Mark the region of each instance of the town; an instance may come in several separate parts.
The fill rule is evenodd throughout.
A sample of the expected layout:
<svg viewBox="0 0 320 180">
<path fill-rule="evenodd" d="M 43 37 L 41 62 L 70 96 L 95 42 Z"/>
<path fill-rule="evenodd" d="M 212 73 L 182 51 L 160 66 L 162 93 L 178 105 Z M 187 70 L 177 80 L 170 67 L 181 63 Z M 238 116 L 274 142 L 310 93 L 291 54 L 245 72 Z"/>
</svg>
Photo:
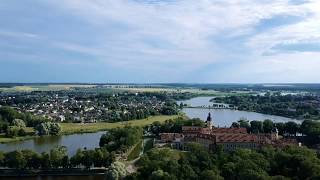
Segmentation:
<svg viewBox="0 0 320 180">
<path fill-rule="evenodd" d="M 168 115 L 177 114 L 178 110 L 176 103 L 174 103 L 170 97 L 157 93 L 134 93 L 130 92 L 122 93 L 113 93 L 101 94 L 94 92 L 70 91 L 45 92 L 16 93 L 0 94 L 0 106 L 10 106 L 20 112 L 28 112 L 34 115 L 39 116 L 58 122 L 77 122 L 90 123 L 100 121 L 111 122 L 126 121 L 134 119 L 143 119 L 147 117 L 161 114 Z"/>
</svg>

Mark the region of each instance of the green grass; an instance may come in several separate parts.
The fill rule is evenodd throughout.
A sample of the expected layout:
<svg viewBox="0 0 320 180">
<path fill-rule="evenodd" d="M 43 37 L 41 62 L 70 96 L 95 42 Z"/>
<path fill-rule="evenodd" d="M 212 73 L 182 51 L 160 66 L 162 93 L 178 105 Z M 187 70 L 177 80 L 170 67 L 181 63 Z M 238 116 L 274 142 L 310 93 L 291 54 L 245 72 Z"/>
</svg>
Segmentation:
<svg viewBox="0 0 320 180">
<path fill-rule="evenodd" d="M 157 121 L 162 122 L 164 122 L 169 119 L 173 119 L 179 117 L 176 115 L 169 116 L 163 115 L 159 115 L 161 116 L 155 116 L 144 119 L 138 120 L 134 120 L 122 122 L 110 123 L 105 122 L 93 123 L 82 124 L 78 123 L 61 123 L 62 130 L 62 134 L 66 134 L 83 133 L 94 132 L 106 130 L 119 127 L 124 127 L 125 125 L 140 126 L 145 126 Z"/>
<path fill-rule="evenodd" d="M 138 158 L 140 153 L 142 149 L 142 145 L 143 139 L 141 139 L 139 143 L 137 143 L 129 153 L 127 157 L 127 161 L 130 161 L 135 159 Z"/>
<path fill-rule="evenodd" d="M 0 143 L 6 143 L 20 141 L 26 140 L 34 138 L 34 136 L 28 136 L 30 135 L 19 137 L 14 137 L 12 138 L 4 136 L 6 135 L 1 134 L 0 137 Z"/>
</svg>

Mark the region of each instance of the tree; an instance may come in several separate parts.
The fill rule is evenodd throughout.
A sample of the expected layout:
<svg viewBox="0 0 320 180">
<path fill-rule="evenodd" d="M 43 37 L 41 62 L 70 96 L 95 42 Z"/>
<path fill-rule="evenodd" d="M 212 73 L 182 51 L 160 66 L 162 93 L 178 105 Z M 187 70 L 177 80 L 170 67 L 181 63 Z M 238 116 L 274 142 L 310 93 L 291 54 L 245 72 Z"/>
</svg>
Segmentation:
<svg viewBox="0 0 320 180">
<path fill-rule="evenodd" d="M 251 126 L 250 131 L 254 133 L 262 133 L 263 131 L 263 123 L 260 121 L 251 121 L 250 124 Z"/>
<path fill-rule="evenodd" d="M 4 160 L 7 167 L 11 168 L 22 169 L 26 167 L 27 162 L 23 155 L 24 154 L 20 151 L 11 151 L 13 152 L 6 153 L 5 156 L 5 160 Z"/>
<path fill-rule="evenodd" d="M 18 133 L 20 128 L 19 128 L 15 126 L 9 126 L 6 131 L 6 136 L 9 137 L 14 137 L 18 136 Z"/>
<path fill-rule="evenodd" d="M 216 170 L 206 170 L 202 172 L 200 176 L 201 179 L 204 180 L 223 180 L 224 178 L 220 176 L 218 171 Z"/>
<path fill-rule="evenodd" d="M 99 148 L 95 149 L 93 156 L 93 162 L 95 167 L 104 167 L 102 166 L 106 167 L 110 165 L 111 163 L 111 161 L 109 165 L 109 157 L 110 155 L 108 151 L 104 148 Z"/>
<path fill-rule="evenodd" d="M 274 126 L 272 121 L 268 119 L 267 119 L 263 121 L 263 128 L 265 133 L 271 133 L 272 130 Z"/>
<path fill-rule="evenodd" d="M 233 122 L 231 126 L 231 128 L 240 128 L 240 124 L 236 122 Z"/>
<path fill-rule="evenodd" d="M 127 170 L 126 172 L 125 166 L 124 164 L 118 161 L 115 161 L 117 162 L 112 163 L 108 170 L 107 170 L 106 174 L 106 178 L 112 180 L 118 180 L 124 178 L 127 174 Z"/>
<path fill-rule="evenodd" d="M 81 165 L 84 154 L 82 150 L 80 149 L 78 149 L 75 155 L 70 158 L 70 163 L 72 167 L 77 167 Z"/>
<path fill-rule="evenodd" d="M 296 135 L 296 132 L 297 134 L 299 128 L 298 124 L 292 121 L 288 121 L 290 122 L 286 122 L 285 125 L 286 132 L 290 134 L 291 135 Z"/>
<path fill-rule="evenodd" d="M 83 150 L 82 164 L 88 169 L 93 165 L 94 161 L 94 151 L 92 150 L 85 150 L 84 152 Z"/>
<path fill-rule="evenodd" d="M 50 160 L 52 167 L 57 168 L 61 167 L 63 165 L 63 161 L 65 157 L 66 155 L 67 157 L 67 150 L 65 146 L 58 146 L 50 150 Z"/>
<path fill-rule="evenodd" d="M 59 135 L 61 131 L 61 127 L 60 124 L 56 123 L 51 123 L 50 128 L 50 135 L 55 135 L 55 136 Z"/>
<path fill-rule="evenodd" d="M 38 133 L 38 135 L 59 135 L 61 131 L 61 128 L 60 124 L 52 122 L 44 122 L 42 123 L 41 123 L 35 127 L 35 129 Z"/>
<path fill-rule="evenodd" d="M 317 137 L 319 137 L 320 135 L 320 122 L 310 120 L 307 120 L 303 121 L 300 128 L 302 133 L 308 136 Z"/>
<path fill-rule="evenodd" d="M 42 123 L 38 125 L 35 127 L 36 132 L 37 130 L 38 135 L 42 136 L 43 135 L 49 135 L 50 133 L 49 125 L 46 123 Z"/>
<path fill-rule="evenodd" d="M 25 122 L 23 120 L 19 119 L 14 119 L 12 122 L 12 126 L 15 126 L 21 128 L 25 128 L 26 126 Z"/>
<path fill-rule="evenodd" d="M 3 167 L 4 165 L 5 156 L 4 152 L 0 151 L 0 167 Z"/>
<path fill-rule="evenodd" d="M 164 172 L 163 170 L 159 169 L 160 170 L 153 171 L 150 178 L 152 180 L 168 180 L 173 179 L 168 172 Z"/>
<path fill-rule="evenodd" d="M 248 131 L 250 129 L 250 125 L 248 120 L 246 119 L 240 119 L 238 122 L 240 127 L 242 128 L 246 128 Z"/>
<path fill-rule="evenodd" d="M 33 152 L 35 151 L 27 150 L 22 150 L 23 155 L 26 161 L 27 161 L 26 166 L 28 168 L 38 169 L 41 165 L 41 156 L 37 153 Z"/>
<path fill-rule="evenodd" d="M 43 152 L 40 157 L 40 162 L 41 166 L 43 169 L 47 169 L 51 167 L 50 160 L 50 155 L 48 153 L 44 152 Z"/>
</svg>

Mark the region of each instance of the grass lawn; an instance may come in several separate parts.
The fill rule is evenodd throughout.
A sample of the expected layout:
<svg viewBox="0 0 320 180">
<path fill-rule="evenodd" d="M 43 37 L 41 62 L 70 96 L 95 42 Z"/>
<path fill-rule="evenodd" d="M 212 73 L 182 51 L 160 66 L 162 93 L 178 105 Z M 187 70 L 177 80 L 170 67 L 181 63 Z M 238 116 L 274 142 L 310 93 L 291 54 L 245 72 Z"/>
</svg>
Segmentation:
<svg viewBox="0 0 320 180">
<path fill-rule="evenodd" d="M 120 127 L 124 127 L 125 125 L 140 126 L 144 126 L 150 124 L 151 124 L 156 121 L 163 122 L 164 122 L 169 119 L 173 119 L 179 116 L 175 115 L 169 116 L 161 115 L 159 116 L 155 116 L 144 119 L 138 120 L 133 120 L 124 122 L 108 123 L 107 122 L 93 123 L 82 124 L 78 123 L 61 123 L 62 130 L 62 134 L 71 134 L 78 133 L 95 132 Z"/>
</svg>

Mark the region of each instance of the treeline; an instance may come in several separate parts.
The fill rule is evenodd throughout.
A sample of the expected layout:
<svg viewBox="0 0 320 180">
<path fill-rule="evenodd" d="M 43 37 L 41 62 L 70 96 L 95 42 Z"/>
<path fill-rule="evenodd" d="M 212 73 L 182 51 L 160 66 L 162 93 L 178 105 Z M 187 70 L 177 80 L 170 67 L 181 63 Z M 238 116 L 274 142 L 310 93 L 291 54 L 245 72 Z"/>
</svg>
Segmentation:
<svg viewBox="0 0 320 180">
<path fill-rule="evenodd" d="M 2 106 L 4 107 L 0 107 L 0 134 L 5 134 L 6 137 L 14 137 L 19 136 L 34 135 L 27 132 L 26 131 L 26 127 L 30 127 L 34 128 L 37 134 L 40 135 L 57 135 L 61 132 L 61 128 L 59 124 L 57 123 L 51 122 L 47 119 L 43 117 L 35 116 L 29 113 L 27 113 L 19 112 L 14 109 L 10 107 Z"/>
<path fill-rule="evenodd" d="M 182 117 L 179 117 L 172 120 L 168 120 L 164 122 L 166 123 L 155 122 L 145 127 L 145 130 L 157 136 L 160 134 L 158 133 L 182 133 L 182 126 L 196 126 L 205 127 L 205 122 L 198 118 L 190 119 L 186 119 Z"/>
<path fill-rule="evenodd" d="M 284 149 L 277 149 L 270 147 L 266 147 L 259 151 L 244 149 L 239 149 L 231 153 L 225 153 L 221 151 L 210 153 L 198 144 L 190 143 L 188 152 L 183 152 L 166 148 L 155 148 L 147 152 L 137 163 L 138 171 L 126 177 L 126 179 L 130 179 L 173 180 L 185 180 L 208 179 L 220 180 L 224 179 L 237 180 L 275 180 L 298 179 L 320 179 L 320 159 L 314 151 L 303 147 L 288 147 Z"/>
<path fill-rule="evenodd" d="M 63 146 L 58 146 L 58 147 L 51 149 L 49 153 L 44 152 L 40 154 L 30 150 L 18 150 L 10 152 L 5 153 L 0 151 L 0 167 L 10 168 L 17 169 L 42 169 L 75 168 L 80 168 L 103 167 L 109 167 L 111 163 L 115 161 L 115 153 L 111 151 L 111 153 L 104 148 L 97 148 L 93 150 L 83 150 L 79 149 L 75 155 L 71 157 L 68 157 L 67 148 Z"/>
<path fill-rule="evenodd" d="M 276 115 L 294 118 L 319 119 L 320 115 L 319 104 L 320 99 L 316 96 L 306 95 L 282 95 L 279 93 L 272 94 L 268 93 L 263 96 L 259 95 L 255 96 L 251 95 L 252 96 L 239 96 L 217 97 L 214 100 L 215 102 L 231 104 L 238 107 L 239 110 L 259 112 L 260 113 Z"/>
<path fill-rule="evenodd" d="M 301 139 L 305 143 L 309 145 L 313 145 L 318 144 L 320 143 L 320 123 L 319 121 L 311 120 L 304 120 L 301 124 L 297 124 L 297 123 L 293 121 L 285 122 L 286 123 L 280 122 L 274 123 L 274 122 L 270 120 L 258 121 L 255 120 L 250 122 L 248 120 L 242 119 L 237 122 L 232 123 L 231 127 L 241 127 L 246 128 L 248 132 L 255 133 L 270 133 L 275 130 L 276 127 L 277 131 L 278 129 L 279 135 L 286 136 L 296 136 L 297 134 L 301 134 L 303 135 Z"/>
</svg>

